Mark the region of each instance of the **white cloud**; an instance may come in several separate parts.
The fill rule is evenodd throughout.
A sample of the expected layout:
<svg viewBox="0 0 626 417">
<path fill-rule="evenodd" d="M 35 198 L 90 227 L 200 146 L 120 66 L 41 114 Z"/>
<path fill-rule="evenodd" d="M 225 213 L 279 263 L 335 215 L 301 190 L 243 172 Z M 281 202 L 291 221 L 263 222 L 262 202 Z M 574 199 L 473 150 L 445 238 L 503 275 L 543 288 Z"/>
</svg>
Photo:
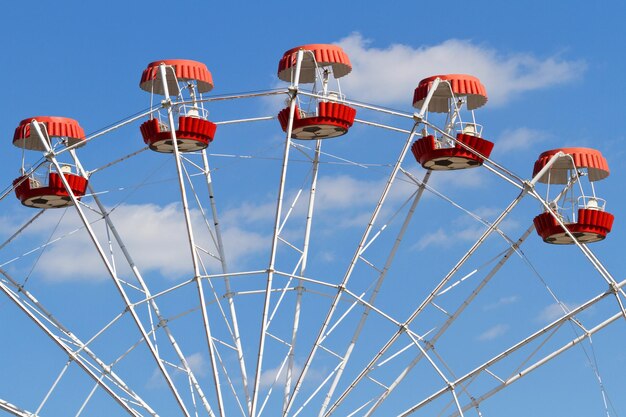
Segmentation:
<svg viewBox="0 0 626 417">
<path fill-rule="evenodd" d="M 170 204 L 163 206 L 152 204 L 124 204 L 117 207 L 111 214 L 111 218 L 141 273 L 156 271 L 166 277 L 174 279 L 192 274 L 191 257 L 183 213 L 179 204 Z M 108 276 L 103 263 L 99 257 L 94 246 L 85 230 L 78 231 L 47 247 L 38 264 L 37 270 L 46 280 L 53 281 L 105 280 Z M 236 267 L 265 249 L 267 240 L 259 233 L 248 231 L 231 224 L 225 224 L 223 228 L 223 239 L 228 262 L 231 267 Z M 199 210 L 192 208 L 191 213 L 196 245 L 217 254 L 217 252 Z M 54 216 L 45 216 L 25 232 L 29 235 L 37 235 L 45 238 L 56 225 L 58 218 Z M 68 212 L 59 227 L 57 236 L 66 234 L 83 226 L 76 214 Z M 107 238 L 103 220 L 93 224 L 93 228 L 103 249 L 108 253 Z M 129 272 L 124 266 L 125 261 L 119 248 L 114 247 L 118 273 Z M 217 271 L 220 267 L 217 261 L 205 263 L 211 272 Z M 97 219 L 94 213 L 87 212 L 91 222 Z"/>
<path fill-rule="evenodd" d="M 518 302 L 520 297 L 516 295 L 512 295 L 514 296 L 507 296 L 499 298 L 498 300 L 492 303 L 485 305 L 483 308 L 485 311 L 497 309 L 503 306 L 509 305 Z"/>
<path fill-rule="evenodd" d="M 495 339 L 501 336 L 507 332 L 510 326 L 503 324 L 499 324 L 490 328 L 484 332 L 480 334 L 477 338 L 478 341 L 490 341 Z"/>
<path fill-rule="evenodd" d="M 209 366 L 203 355 L 199 352 L 187 356 L 185 358 L 189 367 L 195 376 L 197 378 L 201 378 L 209 374 Z M 159 389 L 166 388 L 167 385 L 159 368 L 155 368 L 146 383 L 146 387 L 150 389 Z M 178 379 L 187 373 L 177 368 L 173 373 L 170 368 L 166 368 L 173 379 Z M 182 364 L 180 364 L 180 365 L 182 369 Z"/>
<path fill-rule="evenodd" d="M 537 320 L 541 322 L 551 322 L 557 320 L 571 310 L 576 307 L 567 303 L 566 303 L 560 302 L 562 303 L 554 303 L 544 308 L 538 315 Z"/>
<path fill-rule="evenodd" d="M 394 44 L 384 48 L 371 47 L 369 42 L 357 32 L 337 42 L 347 52 L 353 66 L 353 71 L 341 80 L 343 88 L 349 96 L 366 101 L 381 104 L 410 103 L 413 91 L 421 79 L 433 75 L 451 73 L 465 73 L 477 76 L 487 88 L 490 104 L 501 105 L 521 93 L 569 82 L 579 77 L 585 71 L 586 65 L 583 61 L 569 61 L 556 56 L 540 58 L 527 53 L 505 54 L 487 46 L 475 44 L 468 40 L 451 39 L 436 45 L 415 48 L 408 45 Z"/>
<path fill-rule="evenodd" d="M 209 367 L 207 362 L 203 355 L 199 352 L 192 354 L 186 358 L 189 367 L 196 377 L 200 378 L 206 376 L 209 371 Z"/>
<path fill-rule="evenodd" d="M 514 151 L 519 151 L 528 149 L 539 143 L 543 142 L 550 137 L 549 133 L 524 127 L 521 128 L 509 129 L 502 132 L 496 142 L 497 144 L 494 148 L 494 152 L 502 153 Z"/>
<path fill-rule="evenodd" d="M 287 375 L 287 364 L 281 370 L 280 366 L 263 371 L 261 374 L 259 383 L 261 388 L 269 388 L 276 380 L 276 386 L 285 386 Z M 307 381 L 312 382 L 321 381 L 324 377 L 324 371 L 321 371 L 311 368 L 307 372 Z M 301 365 L 294 363 L 292 374 L 292 381 L 294 383 L 302 370 Z"/>
<path fill-rule="evenodd" d="M 424 234 L 411 248 L 418 251 L 433 246 L 447 248 L 458 243 L 477 241 L 480 236 L 487 230 L 487 226 L 470 216 L 465 214 L 458 217 L 451 221 L 450 229 L 439 228 L 434 231 Z M 490 207 L 481 207 L 473 210 L 474 214 L 488 221 L 492 221 L 502 212 L 499 209 Z M 507 233 L 518 228 L 519 224 L 514 220 L 510 219 L 504 219 L 497 228 L 505 233 Z"/>
</svg>

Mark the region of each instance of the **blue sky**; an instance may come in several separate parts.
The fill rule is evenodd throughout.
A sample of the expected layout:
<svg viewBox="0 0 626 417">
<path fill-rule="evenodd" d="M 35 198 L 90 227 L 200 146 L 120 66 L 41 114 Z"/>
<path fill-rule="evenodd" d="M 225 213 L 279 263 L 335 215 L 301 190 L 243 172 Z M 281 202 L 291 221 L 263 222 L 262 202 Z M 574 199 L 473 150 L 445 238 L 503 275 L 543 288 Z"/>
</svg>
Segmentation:
<svg viewBox="0 0 626 417">
<path fill-rule="evenodd" d="M 363 2 L 359 5 L 324 2 L 301 5 L 278 2 L 212 4 L 200 1 L 111 2 L 36 2 L 5 4 L 0 31 L 5 58 L 0 73 L 5 81 L 6 102 L 0 124 L 5 140 L 0 173 L 5 189 L 18 174 L 22 155 L 10 142 L 19 120 L 38 115 L 66 116 L 78 120 L 88 135 L 150 107 L 150 95 L 138 88 L 141 72 L 150 61 L 172 58 L 193 59 L 207 64 L 216 85 L 210 96 L 287 87 L 275 75 L 283 51 L 305 43 L 339 43 L 352 60 L 353 71 L 340 81 L 347 98 L 410 113 L 413 90 L 422 78 L 441 73 L 472 73 L 487 87 L 489 102 L 475 113 L 486 138 L 494 142 L 493 159 L 524 178 L 530 178 L 535 159 L 543 150 L 573 146 L 594 147 L 605 155 L 612 174 L 596 186 L 616 221 L 607 240 L 588 246 L 618 282 L 624 279 L 623 181 L 626 176 L 622 133 L 625 61 L 623 56 L 625 4 L 615 1 L 601 3 L 529 1 L 497 6 L 490 2 Z M 0 251 L 0 266 L 81 340 L 87 341 L 121 314 L 89 347 L 161 416 L 182 413 L 150 354 L 140 335 L 73 208 L 47 211 Z M 515 254 L 437 342 L 433 362 L 453 381 L 563 315 L 555 299 L 571 310 L 607 290 L 607 284 L 578 248 L 546 245 L 533 231 L 521 248 L 523 255 Z M 324 142 L 312 236 L 306 276 L 330 285 L 306 283 L 294 371 L 299 372 L 354 252 L 406 135 L 356 124 L 346 136 Z M 153 295 L 193 277 L 173 158 L 147 151 L 93 175 L 90 180 L 111 215 Z M 230 272 L 267 269 L 284 137 L 277 120 L 235 125 L 221 125 L 208 151 Z M 482 416 L 624 415 L 626 403 L 621 393 L 626 383 L 625 324 L 623 317 L 480 404 Z M 486 228 L 466 213 L 428 190 L 419 204 L 375 305 L 396 321 L 403 322 L 472 245 Z M 67 356 L 4 295 L 0 296 L 0 416 L 5 401 L 34 414 L 67 362 Z M 194 283 L 160 296 L 157 302 L 213 410 L 218 401 Z M 433 173 L 429 185 L 468 211 L 490 222 L 518 195 L 517 188 L 481 168 L 467 171 Z M 427 339 L 438 332 L 449 313 L 467 298 L 509 247 L 504 238 L 492 235 L 445 286 L 457 284 L 425 309 L 409 329 Z M 294 317 L 295 291 L 288 290 L 271 323 L 260 383 L 260 403 L 269 398 L 262 415 L 280 415 L 284 380 L 279 371 L 286 349 Z M 228 311 L 223 280 L 205 281 L 205 292 L 218 300 L 207 307 L 214 334 L 227 416 L 242 415 L 236 401 L 245 401 L 237 359 L 221 310 Z M 232 279 L 249 380 L 253 380 L 267 273 Z M 313 142 L 297 142 L 306 148 L 292 149 L 285 194 L 286 210 L 303 188 L 281 237 L 300 246 L 303 233 Z M 417 187 L 400 174 L 373 230 L 389 224 L 363 257 L 381 269 L 407 213 L 407 201 Z M 427 360 L 421 360 L 374 415 L 395 416 L 446 386 Z M 371 313 L 334 395 L 333 402 L 398 329 L 381 314 Z M 77 152 L 86 170 L 93 170 L 143 147 L 137 121 L 93 141 Z M 541 338 L 488 369 L 504 380 L 581 335 L 581 328 L 569 321 L 547 338 Z M 40 415 L 76 415 L 95 383 L 73 362 L 41 408 Z M 291 415 L 302 405 L 301 416 L 317 415 L 324 393 L 312 395 L 339 363 L 328 351 L 319 351 L 312 362 Z M 276 115 L 284 101 L 265 97 L 207 104 L 213 122 Z M 390 348 L 370 377 L 387 387 L 420 352 L 404 334 Z M 334 318 L 345 317 L 322 344 L 326 349 L 343 354 L 364 310 L 345 295 Z M 3 243 L 35 213 L 10 196 L 0 201 L 0 239 Z M 500 227 L 511 240 L 518 239 L 541 210 L 536 200 L 526 196 Z M 333 415 L 344 416 L 373 400 L 355 415 L 362 415 L 382 393 L 380 385 L 368 379 L 358 384 Z M 214 251 L 200 208 L 210 209 L 202 176 L 192 177 L 201 205 L 191 198 L 191 222 L 201 247 Z M 575 317 L 588 330 L 620 311 L 614 296 L 609 296 Z M 378 274 L 361 260 L 357 264 L 347 289 L 368 298 Z M 99 387 L 81 415 L 98 416 L 127 414 Z M 462 406 L 492 390 L 499 381 L 484 372 L 458 393 Z M 183 372 L 165 364 L 189 411 L 196 400 L 199 415 L 206 415 Z M 413 413 L 418 416 L 455 414 L 449 393 Z M 411 121 L 360 109 L 356 117 L 410 130 Z M 292 272 L 299 258 L 284 242 L 277 251 L 277 271 Z M 162 328 L 154 336 L 164 359 L 174 364 L 177 358 Z M 94 210 L 86 209 L 97 236 L 108 251 L 107 232 Z M 117 245 L 112 245 L 118 275 L 132 280 Z M 420 180 L 425 174 L 409 153 L 401 166 Z M 203 254 L 207 274 L 220 273 L 220 264 Z M 137 309 L 143 324 L 149 328 L 150 316 L 144 302 Z M 283 277 L 275 277 L 276 288 L 297 286 Z M 187 165 L 192 175 L 199 160 L 193 155 Z M 140 292 L 127 288 L 135 303 L 143 299 Z M 280 292 L 271 296 L 272 308 L 280 301 Z M 342 158 L 362 164 L 336 164 Z M 472 407 L 464 415 L 480 415 Z M 26 156 L 32 164 L 41 155 Z"/>
</svg>

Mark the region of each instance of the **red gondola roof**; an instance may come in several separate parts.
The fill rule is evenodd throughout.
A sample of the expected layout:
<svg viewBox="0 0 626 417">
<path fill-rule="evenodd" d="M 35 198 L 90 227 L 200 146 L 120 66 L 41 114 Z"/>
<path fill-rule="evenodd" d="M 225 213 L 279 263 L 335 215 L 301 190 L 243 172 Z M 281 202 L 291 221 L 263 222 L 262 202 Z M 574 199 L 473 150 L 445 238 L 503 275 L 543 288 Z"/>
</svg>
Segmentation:
<svg viewBox="0 0 626 417">
<path fill-rule="evenodd" d="M 340 46 L 325 44 L 309 44 L 296 47 L 285 52 L 278 65 L 278 78 L 287 82 L 291 82 L 292 67 L 295 67 L 297 60 L 297 53 L 300 49 L 313 52 L 304 54 L 301 70 L 300 83 L 311 83 L 315 81 L 315 61 L 318 67 L 331 66 L 335 78 L 339 78 L 346 75 L 351 72 L 352 68 L 350 61 L 347 55 Z"/>
<path fill-rule="evenodd" d="M 203 93 L 213 90 L 213 84 L 212 76 L 206 65 L 198 61 L 179 59 L 170 59 L 151 62 L 143 72 L 140 81 L 140 88 L 146 91 L 161 95 L 165 94 L 159 77 L 159 65 L 163 63 L 168 66 L 173 66 L 176 77 L 179 81 L 197 80 L 198 92 Z M 171 94 L 178 93 L 178 86 L 169 72 L 167 75 L 168 86 Z M 158 82 L 153 81 L 158 80 Z"/>
<path fill-rule="evenodd" d="M 450 88 L 447 83 L 440 83 L 429 104 L 428 110 L 432 112 L 444 113 L 449 111 L 448 100 L 452 95 L 451 89 L 455 96 L 467 96 L 467 109 L 473 110 L 482 106 L 486 103 L 488 99 L 485 87 L 478 78 L 470 75 L 462 74 L 449 74 L 445 75 L 438 75 L 422 79 L 414 92 L 413 102 L 413 106 L 420 109 L 424 101 L 433 82 L 437 78 L 449 82 Z"/>
<path fill-rule="evenodd" d="M 560 157 L 551 168 L 548 173 L 544 174 L 539 180 L 539 182 L 557 184 L 566 184 L 569 179 L 569 171 L 575 168 L 587 168 L 589 181 L 597 181 L 606 178 L 610 174 L 607 162 L 600 151 L 594 149 L 579 147 L 574 148 L 560 148 L 547 151 L 542 153 L 534 164 L 533 177 L 543 168 L 554 155 L 560 151 L 566 154 L 566 156 Z"/>
<path fill-rule="evenodd" d="M 85 140 L 85 135 L 84 131 L 77 121 L 71 118 L 48 116 L 36 116 L 22 120 L 15 130 L 13 138 L 13 144 L 18 147 L 33 150 L 45 150 L 38 137 L 31 136 L 30 122 L 34 120 L 45 124 L 49 137 L 68 137 L 69 146 Z"/>
</svg>

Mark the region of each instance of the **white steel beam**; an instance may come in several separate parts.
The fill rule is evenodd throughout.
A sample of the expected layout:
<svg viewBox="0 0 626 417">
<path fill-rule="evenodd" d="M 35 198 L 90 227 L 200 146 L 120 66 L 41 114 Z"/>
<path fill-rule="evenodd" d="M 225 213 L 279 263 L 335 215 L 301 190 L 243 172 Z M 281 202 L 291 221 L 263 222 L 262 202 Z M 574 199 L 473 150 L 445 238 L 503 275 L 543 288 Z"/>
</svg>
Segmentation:
<svg viewBox="0 0 626 417">
<path fill-rule="evenodd" d="M 267 276 L 266 289 L 261 320 L 261 327 L 253 392 L 250 410 L 250 417 L 255 417 L 261 376 L 266 335 L 268 314 L 270 305 L 272 289 L 272 284 L 277 251 L 279 230 L 282 217 L 282 209 L 289 157 L 289 153 L 291 146 L 291 138 L 296 107 L 296 103 L 301 67 L 304 51 L 300 49 L 297 54 L 297 58 L 293 85 L 289 88 L 290 94 L 290 114 L 287 128 L 286 135 L 281 174 L 279 182 L 274 227 Z"/>
</svg>

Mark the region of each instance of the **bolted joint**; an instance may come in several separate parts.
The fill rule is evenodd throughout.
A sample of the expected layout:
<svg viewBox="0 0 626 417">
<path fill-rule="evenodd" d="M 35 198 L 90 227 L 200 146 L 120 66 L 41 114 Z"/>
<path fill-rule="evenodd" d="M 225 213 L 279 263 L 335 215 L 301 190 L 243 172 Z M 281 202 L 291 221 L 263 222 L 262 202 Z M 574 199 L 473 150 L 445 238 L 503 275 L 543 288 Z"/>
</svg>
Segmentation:
<svg viewBox="0 0 626 417">
<path fill-rule="evenodd" d="M 341 293 L 345 291 L 346 290 L 346 286 L 344 285 L 338 285 L 338 288 L 337 286 L 338 293 Z"/>
<path fill-rule="evenodd" d="M 523 189 L 524 193 L 528 193 L 534 190 L 534 185 L 531 181 L 525 180 L 523 182 Z"/>
<path fill-rule="evenodd" d="M 292 98 L 292 100 L 296 97 L 298 93 L 298 87 L 293 85 L 288 87 L 288 94 L 291 100 Z"/>
<path fill-rule="evenodd" d="M 168 99 L 163 99 L 161 102 L 161 106 L 164 108 L 170 108 L 172 106 L 172 102 L 170 98 L 166 98 Z"/>
<path fill-rule="evenodd" d="M 399 331 L 402 333 L 406 333 L 408 330 L 408 322 L 407 324 L 406 322 L 399 325 Z"/>
<path fill-rule="evenodd" d="M 424 115 L 416 112 L 413 115 L 413 120 L 417 123 L 422 123 L 424 119 Z"/>
</svg>

